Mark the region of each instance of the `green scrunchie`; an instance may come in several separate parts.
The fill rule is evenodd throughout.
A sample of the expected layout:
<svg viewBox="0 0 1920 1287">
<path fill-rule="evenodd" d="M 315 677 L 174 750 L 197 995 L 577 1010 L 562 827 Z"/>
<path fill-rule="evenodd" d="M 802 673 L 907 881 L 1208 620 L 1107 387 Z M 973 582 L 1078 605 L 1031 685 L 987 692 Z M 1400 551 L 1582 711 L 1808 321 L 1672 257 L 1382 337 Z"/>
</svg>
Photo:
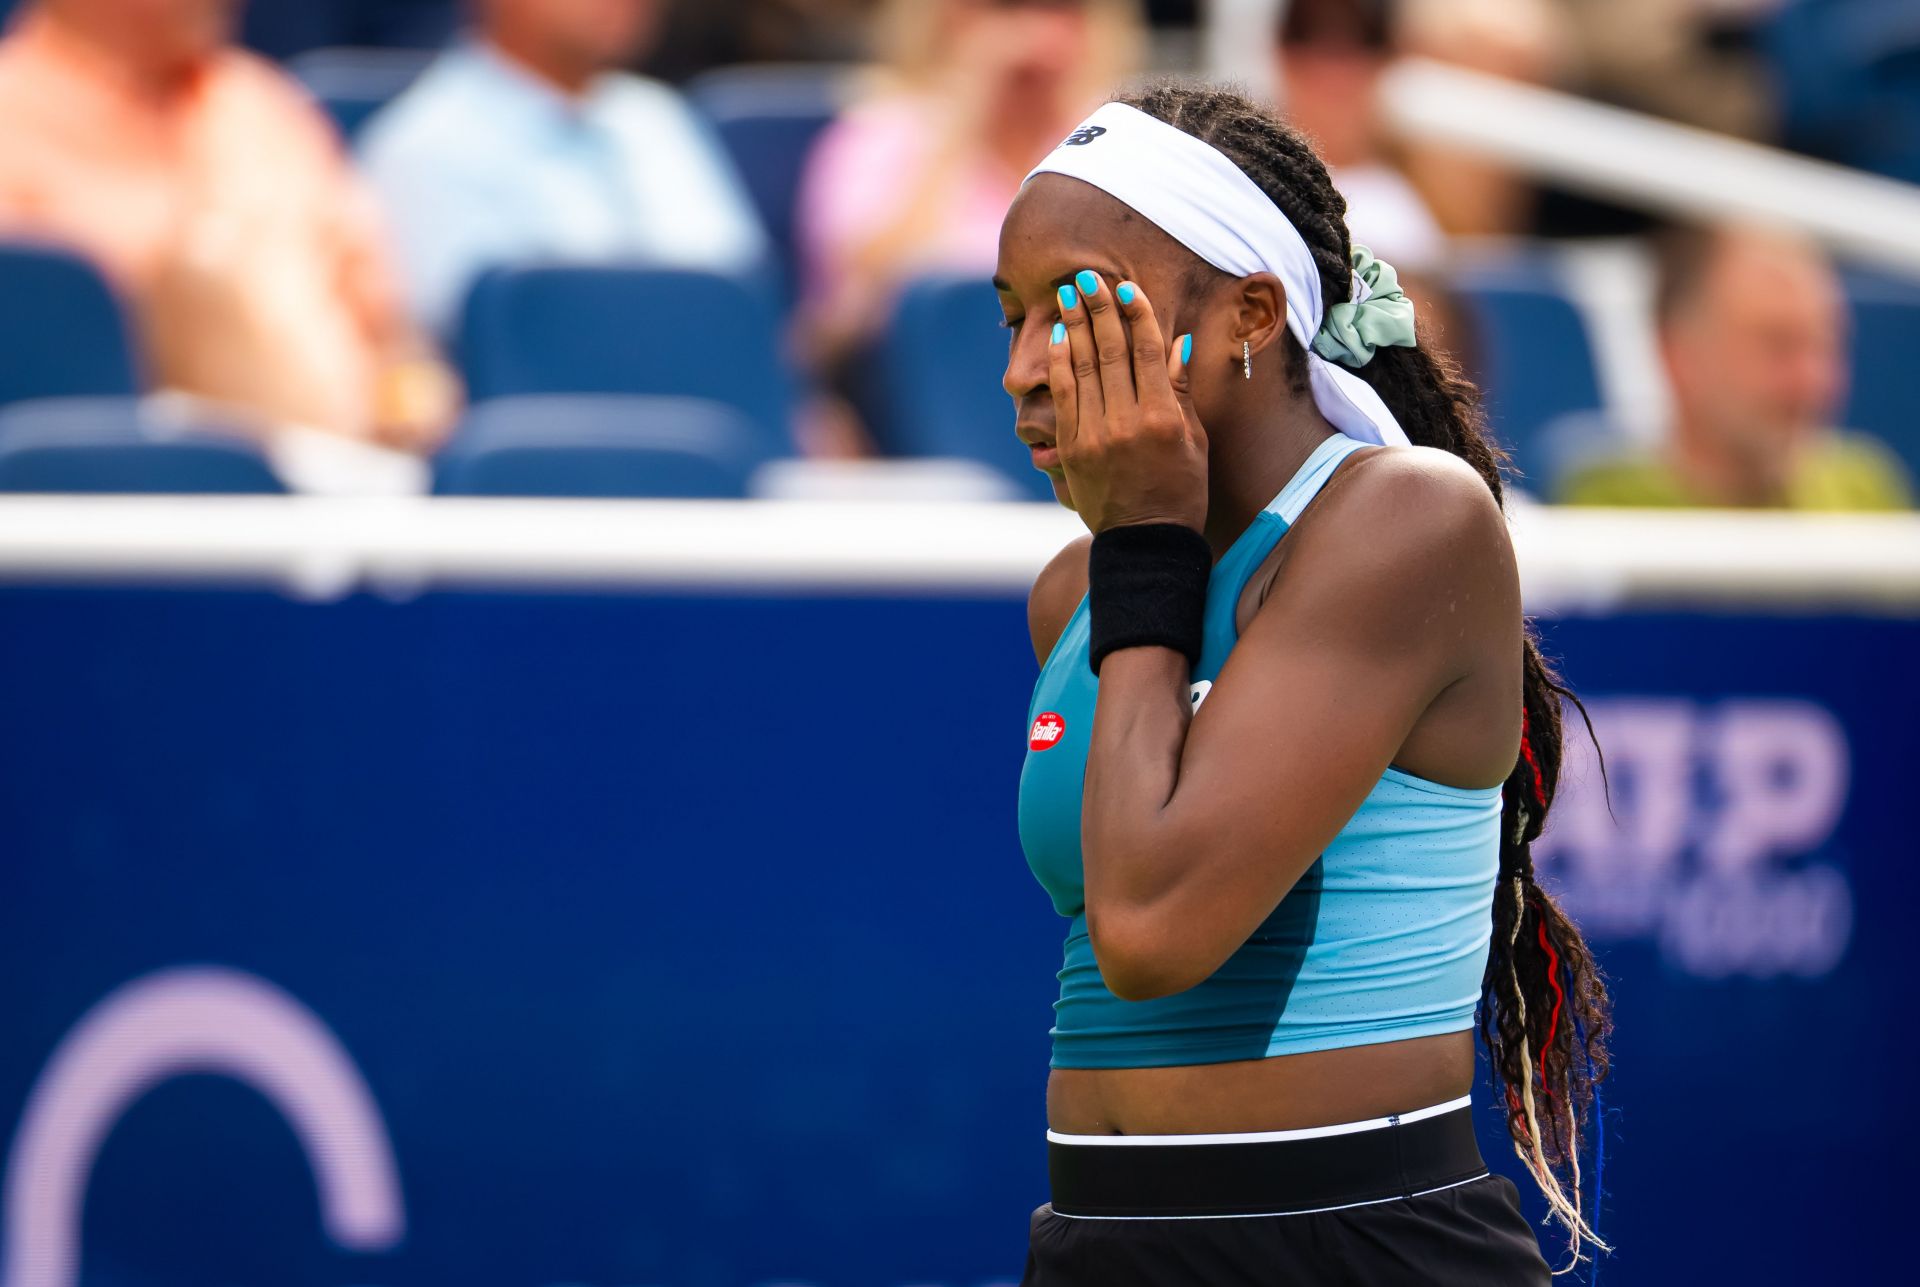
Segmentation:
<svg viewBox="0 0 1920 1287">
<path fill-rule="evenodd" d="M 1399 286 L 1393 266 L 1375 258 L 1369 249 L 1355 242 L 1351 248 L 1351 267 L 1370 290 L 1363 302 L 1341 302 L 1328 307 L 1321 329 L 1314 338 L 1313 349 L 1323 357 L 1351 368 L 1364 367 L 1381 346 L 1415 346 L 1415 307 Z"/>
</svg>

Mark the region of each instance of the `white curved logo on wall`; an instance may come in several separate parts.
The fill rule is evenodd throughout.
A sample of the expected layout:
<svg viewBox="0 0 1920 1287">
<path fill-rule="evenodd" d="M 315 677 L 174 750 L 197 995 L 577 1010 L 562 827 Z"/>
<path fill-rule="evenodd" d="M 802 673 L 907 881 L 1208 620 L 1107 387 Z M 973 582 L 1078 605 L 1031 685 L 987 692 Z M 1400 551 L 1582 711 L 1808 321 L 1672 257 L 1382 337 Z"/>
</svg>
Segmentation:
<svg viewBox="0 0 1920 1287">
<path fill-rule="evenodd" d="M 5 1170 L 5 1287 L 71 1287 L 78 1282 L 81 1218 L 90 1174 L 101 1147 L 117 1122 L 141 1096 L 164 1081 L 186 1074 L 217 1074 L 237 1080 L 262 1094 L 290 1124 L 314 1172 L 323 1229 L 336 1244 L 351 1251 L 376 1252 L 393 1248 L 404 1234 L 404 1208 L 392 1149 L 380 1112 L 352 1059 L 322 1021 L 294 997 L 255 976 L 220 968 L 180 968 L 147 975 L 112 992 L 84 1016 L 57 1047 L 27 1099 Z"/>
</svg>

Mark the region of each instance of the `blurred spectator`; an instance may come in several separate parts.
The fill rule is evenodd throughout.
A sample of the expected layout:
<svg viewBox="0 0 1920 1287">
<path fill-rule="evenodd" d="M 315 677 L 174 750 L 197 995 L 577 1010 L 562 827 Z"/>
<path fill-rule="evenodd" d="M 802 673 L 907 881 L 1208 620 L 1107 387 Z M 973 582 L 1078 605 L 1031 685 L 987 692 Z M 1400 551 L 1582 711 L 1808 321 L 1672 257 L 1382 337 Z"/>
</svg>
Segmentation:
<svg viewBox="0 0 1920 1287">
<path fill-rule="evenodd" d="M 1838 431 L 1830 423 L 1845 394 L 1845 305 L 1837 277 L 1817 248 L 1789 236 L 1753 228 L 1679 231 L 1663 239 L 1655 308 L 1660 350 L 1673 393 L 1673 420 L 1662 448 L 1589 460 L 1565 478 L 1560 499 L 1575 504 L 1630 506 L 1731 506 L 1834 510 L 1890 510 L 1912 505 L 1912 486 L 1896 456 L 1870 437 Z"/>
<path fill-rule="evenodd" d="M 1437 268 L 1444 255 L 1444 236 L 1419 192 L 1388 158 L 1377 108 L 1379 82 L 1391 58 L 1391 0 L 1289 0 L 1280 24 L 1277 50 L 1283 114 L 1312 139 L 1348 205 L 1347 223 L 1353 238 L 1400 269 L 1417 272 Z"/>
<path fill-rule="evenodd" d="M 1133 64 L 1139 39 L 1138 8 L 1128 0 L 894 0 L 882 13 L 881 44 L 885 59 L 872 92 L 831 125 L 809 160 L 800 195 L 796 232 L 803 266 L 805 343 L 815 364 L 856 403 L 866 401 L 849 361 L 885 325 L 898 287 L 917 274 L 938 271 L 989 273 L 995 261 L 999 225 L 1026 172 L 1107 94 Z"/>
<path fill-rule="evenodd" d="M 0 232 L 51 237 L 94 257 L 131 298 L 156 382 L 228 404 L 272 423 L 304 425 L 418 448 L 436 439 L 455 411 L 453 385 L 404 322 L 392 291 L 375 214 L 325 117 L 281 71 L 230 44 L 238 0 L 36 0 L 22 9 L 0 52 Z"/>
<path fill-rule="evenodd" d="M 874 14 L 887 0 L 682 0 L 669 6 L 661 39 L 639 66 L 643 70 L 676 82 L 717 66 L 745 62 L 850 62 L 867 55 Z M 1145 0 L 1145 10 L 1155 26 L 1193 27 L 1201 0 Z M 940 0 L 922 0 L 933 6 Z"/>
<path fill-rule="evenodd" d="M 1711 130 L 1756 139 L 1771 136 L 1777 126 L 1777 114 L 1765 70 L 1755 48 L 1757 27 L 1787 0 L 1559 0 L 1571 22 L 1579 59 L 1578 78 L 1582 91 L 1597 99 Z"/>
<path fill-rule="evenodd" d="M 634 56 L 652 33 L 659 0 L 472 0 L 478 27 L 474 37 L 448 51 L 367 127 L 362 148 L 365 163 L 395 222 L 416 317 L 435 331 L 450 333 L 472 280 L 488 267 L 535 261 L 589 262 L 637 259 L 729 272 L 750 270 L 767 255 L 766 240 L 725 154 L 677 92 L 666 85 L 614 70 Z"/>
<path fill-rule="evenodd" d="M 1544 85 L 1558 85 L 1564 79 L 1568 58 L 1568 30 L 1556 0 L 1398 0 L 1396 43 L 1409 56 L 1430 58 L 1488 74 Z M 1538 195 L 1532 183 L 1500 163 L 1460 149 L 1425 142 L 1408 152 L 1403 165 L 1445 231 L 1455 236 L 1514 235 L 1530 230 Z"/>
<path fill-rule="evenodd" d="M 669 4 L 659 38 L 638 64 L 641 69 L 670 80 L 682 80 L 714 67 L 745 62 L 847 62 L 861 57 L 876 0 L 702 0 Z"/>
</svg>

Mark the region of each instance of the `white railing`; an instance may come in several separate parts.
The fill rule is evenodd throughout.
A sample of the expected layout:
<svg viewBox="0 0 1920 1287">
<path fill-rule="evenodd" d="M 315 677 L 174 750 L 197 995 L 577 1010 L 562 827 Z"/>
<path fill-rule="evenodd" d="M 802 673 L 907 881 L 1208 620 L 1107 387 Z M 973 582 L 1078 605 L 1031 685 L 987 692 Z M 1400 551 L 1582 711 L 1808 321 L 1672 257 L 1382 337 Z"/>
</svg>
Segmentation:
<svg viewBox="0 0 1920 1287">
<path fill-rule="evenodd" d="M 1674 123 L 1551 90 L 1425 60 L 1404 60 L 1392 69 L 1383 83 L 1383 106 L 1396 128 L 1408 137 L 1468 149 L 1567 188 L 1665 214 L 1703 221 L 1757 221 L 1798 228 L 1837 252 L 1920 277 L 1920 187 Z"/>
<path fill-rule="evenodd" d="M 0 582 L 210 582 L 270 586 L 301 597 L 328 598 L 359 589 L 402 595 L 434 586 L 673 587 L 958 591 L 1021 594 L 1048 556 L 1083 530 L 1074 516 L 1052 506 L 1022 503 L 626 502 L 417 498 L 16 496 L 0 500 Z M 1623 603 L 1726 604 L 1920 613 L 1920 516 L 1840 516 L 1588 510 L 1517 508 L 1513 525 L 1529 602 L 1535 609 L 1603 609 Z"/>
</svg>

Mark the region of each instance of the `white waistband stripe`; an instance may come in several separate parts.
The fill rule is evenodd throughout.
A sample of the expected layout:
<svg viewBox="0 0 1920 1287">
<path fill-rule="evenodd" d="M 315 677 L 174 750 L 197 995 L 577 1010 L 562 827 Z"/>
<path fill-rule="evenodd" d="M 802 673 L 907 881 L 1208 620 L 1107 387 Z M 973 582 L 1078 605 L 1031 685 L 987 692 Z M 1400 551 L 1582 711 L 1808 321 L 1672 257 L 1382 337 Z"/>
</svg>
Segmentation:
<svg viewBox="0 0 1920 1287">
<path fill-rule="evenodd" d="M 1468 1107 L 1472 1096 L 1466 1095 L 1451 1101 L 1399 1115 L 1329 1126 L 1267 1132 L 1211 1134 L 1139 1135 L 1090 1135 L 1064 1134 L 1049 1130 L 1046 1137 L 1050 1143 L 1075 1146 L 1180 1146 L 1282 1142 L 1339 1136 L 1410 1124 Z"/>
</svg>

